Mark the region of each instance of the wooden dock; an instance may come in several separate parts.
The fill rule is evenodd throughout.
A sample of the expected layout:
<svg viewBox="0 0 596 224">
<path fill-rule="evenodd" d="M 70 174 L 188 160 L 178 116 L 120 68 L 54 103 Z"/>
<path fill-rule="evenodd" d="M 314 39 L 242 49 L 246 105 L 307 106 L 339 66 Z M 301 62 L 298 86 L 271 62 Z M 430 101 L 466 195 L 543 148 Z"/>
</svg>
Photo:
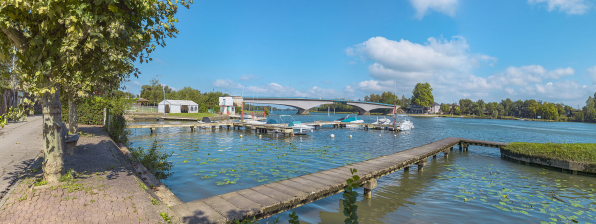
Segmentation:
<svg viewBox="0 0 596 224">
<path fill-rule="evenodd" d="M 507 145 L 507 143 L 490 142 L 455 138 L 447 138 L 435 142 L 389 155 L 353 164 L 272 183 L 185 203 L 171 206 L 172 211 L 176 213 L 184 223 L 230 223 L 235 220 L 250 219 L 254 217 L 258 219 L 280 213 L 343 191 L 346 186 L 346 179 L 351 178 L 350 168 L 356 168 L 361 179 L 359 183 L 363 186 L 365 197 L 370 197 L 371 191 L 376 187 L 378 178 L 402 169 L 408 169 L 412 164 L 417 164 L 419 171 L 423 170 L 428 158 L 436 156 L 441 153 L 447 156 L 457 144 L 462 149 L 470 145 L 479 145 L 497 148 Z"/>
<path fill-rule="evenodd" d="M 153 134 L 156 128 L 189 128 L 191 132 L 197 128 L 202 127 L 235 129 L 243 127 L 247 130 L 251 131 L 255 131 L 255 133 L 280 133 L 286 135 L 291 135 L 293 132 L 293 128 L 286 126 L 289 124 L 256 124 L 244 122 L 215 122 L 211 123 L 196 123 L 174 124 L 139 124 L 127 125 L 127 128 L 135 129 L 142 128 L 149 128 Z M 382 129 L 395 131 L 399 131 L 399 127 L 391 125 L 372 124 L 362 123 L 344 123 L 337 121 L 316 121 L 309 123 L 303 123 L 307 125 L 313 126 L 317 129 L 321 129 L 321 127 L 330 125 L 334 128 L 342 128 L 347 126 L 345 125 L 351 125 L 363 127 L 364 130 L 375 129 Z"/>
</svg>

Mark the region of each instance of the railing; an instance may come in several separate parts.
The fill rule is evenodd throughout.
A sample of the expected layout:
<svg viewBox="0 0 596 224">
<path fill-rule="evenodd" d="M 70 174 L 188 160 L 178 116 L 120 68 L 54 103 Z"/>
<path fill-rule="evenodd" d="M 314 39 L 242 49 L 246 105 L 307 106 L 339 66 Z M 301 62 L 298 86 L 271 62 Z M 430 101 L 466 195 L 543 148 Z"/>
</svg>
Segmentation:
<svg viewBox="0 0 596 224">
<path fill-rule="evenodd" d="M 130 112 L 151 113 L 158 113 L 158 106 L 130 106 L 127 110 Z"/>
<path fill-rule="evenodd" d="M 326 98 L 322 98 L 302 97 L 260 97 L 256 98 L 250 97 L 245 97 L 242 99 L 247 100 L 252 100 L 256 101 L 270 99 L 296 99 L 301 100 L 299 99 L 312 100 L 321 100 L 339 102 L 357 102 L 374 104 L 390 106 L 395 106 L 392 104 L 388 104 L 377 102 L 373 102 L 357 100 L 336 99 Z"/>
</svg>

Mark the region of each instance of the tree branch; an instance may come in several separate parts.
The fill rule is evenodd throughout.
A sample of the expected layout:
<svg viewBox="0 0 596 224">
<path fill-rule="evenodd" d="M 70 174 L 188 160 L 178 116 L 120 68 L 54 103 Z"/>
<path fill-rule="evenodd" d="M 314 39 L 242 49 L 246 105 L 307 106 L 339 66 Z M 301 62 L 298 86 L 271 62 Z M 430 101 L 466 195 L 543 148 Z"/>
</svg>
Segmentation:
<svg viewBox="0 0 596 224">
<path fill-rule="evenodd" d="M 8 28 L 0 28 L 5 35 L 12 41 L 14 46 L 20 51 L 25 52 L 23 51 L 28 51 L 28 46 L 27 39 L 22 33 L 15 29 L 10 27 Z"/>
</svg>

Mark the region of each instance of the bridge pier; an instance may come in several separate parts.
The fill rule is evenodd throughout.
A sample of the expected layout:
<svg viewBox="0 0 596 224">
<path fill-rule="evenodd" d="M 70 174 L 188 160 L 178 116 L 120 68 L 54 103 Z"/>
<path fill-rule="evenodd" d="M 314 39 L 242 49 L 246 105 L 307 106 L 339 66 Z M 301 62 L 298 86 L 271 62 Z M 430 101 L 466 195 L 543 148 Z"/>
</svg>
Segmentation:
<svg viewBox="0 0 596 224">
<path fill-rule="evenodd" d="M 364 190 L 364 195 L 363 193 L 364 198 L 372 198 L 372 189 L 376 188 L 377 186 L 377 179 L 372 179 L 370 180 L 362 185 L 362 186 Z"/>
<path fill-rule="evenodd" d="M 307 110 L 303 109 L 298 109 L 298 110 L 297 114 L 300 115 L 309 115 L 309 110 L 305 109 Z"/>
</svg>

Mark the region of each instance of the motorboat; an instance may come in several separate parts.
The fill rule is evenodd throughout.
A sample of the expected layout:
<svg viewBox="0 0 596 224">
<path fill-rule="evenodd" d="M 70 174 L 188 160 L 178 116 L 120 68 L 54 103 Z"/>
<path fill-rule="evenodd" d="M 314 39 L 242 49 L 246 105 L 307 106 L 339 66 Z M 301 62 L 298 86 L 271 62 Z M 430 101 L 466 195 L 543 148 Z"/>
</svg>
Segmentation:
<svg viewBox="0 0 596 224">
<path fill-rule="evenodd" d="M 377 121 L 372 123 L 373 124 L 389 125 L 391 125 L 393 122 L 389 119 L 385 117 L 380 117 L 382 118 L 377 117 Z"/>
<path fill-rule="evenodd" d="M 254 117 L 252 115 L 248 114 L 247 114 L 243 116 L 243 119 L 251 119 Z"/>
<path fill-rule="evenodd" d="M 305 134 L 309 131 L 311 131 L 315 129 L 313 128 L 315 127 L 304 124 L 300 121 L 295 121 L 291 115 L 279 115 L 280 119 L 283 123 L 283 118 L 289 118 L 288 127 L 292 127 L 294 131 L 294 134 Z"/>
<path fill-rule="evenodd" d="M 407 119 L 407 115 L 401 115 L 398 117 L 403 117 L 403 119 L 396 121 L 395 125 L 400 127 L 400 130 L 403 131 L 408 131 L 414 129 L 414 123 Z"/>
<path fill-rule="evenodd" d="M 250 120 L 245 120 L 244 123 L 248 124 L 259 125 L 264 124 L 268 124 L 264 121 Z"/>
<path fill-rule="evenodd" d="M 335 121 L 339 121 L 343 123 L 364 123 L 364 121 L 363 120 L 358 118 L 357 115 L 353 114 L 349 114 L 351 115 L 347 115 L 345 118 L 341 118 Z"/>
</svg>

